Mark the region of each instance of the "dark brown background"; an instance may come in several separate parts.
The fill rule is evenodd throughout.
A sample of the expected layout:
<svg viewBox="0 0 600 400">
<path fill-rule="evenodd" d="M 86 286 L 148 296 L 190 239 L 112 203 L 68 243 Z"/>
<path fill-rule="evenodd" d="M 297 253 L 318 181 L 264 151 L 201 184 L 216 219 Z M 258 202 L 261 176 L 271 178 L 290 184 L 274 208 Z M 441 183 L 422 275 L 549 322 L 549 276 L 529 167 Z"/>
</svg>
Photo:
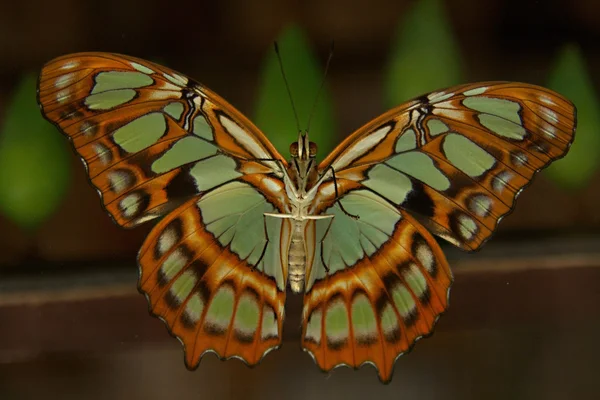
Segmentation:
<svg viewBox="0 0 600 400">
<path fill-rule="evenodd" d="M 284 346 L 252 370 L 235 361 L 221 363 L 209 355 L 196 372 L 186 372 L 178 342 L 168 336 L 161 322 L 148 316 L 144 298 L 135 293 L 135 255 L 148 229 L 124 230 L 112 224 L 87 180 L 80 162 L 73 156 L 73 178 L 67 197 L 57 212 L 35 232 L 29 234 L 0 216 L 0 398 L 176 398 L 352 398 L 357 397 L 408 398 L 595 398 L 600 323 L 599 174 L 582 190 L 565 191 L 541 175 L 519 199 L 516 211 L 503 222 L 495 239 L 474 256 L 447 248 L 456 276 L 449 313 L 440 322 L 436 333 L 398 361 L 394 381 L 382 387 L 369 366 L 358 372 L 341 369 L 325 376 L 299 348 L 300 298 L 289 298 Z M 328 81 L 334 97 L 341 138 L 383 111 L 383 72 L 396 26 L 413 2 L 382 0 L 355 2 L 336 0 L 314 1 L 157 1 L 3 0 L 0 4 L 0 122 L 15 83 L 24 71 L 38 71 L 42 64 L 55 56 L 76 51 L 113 51 L 161 61 L 207 85 L 248 115 L 252 115 L 261 61 L 282 27 L 293 21 L 303 26 L 323 61 L 332 38 L 337 45 Z M 445 3 L 460 48 L 469 80 L 512 79 L 542 84 L 561 45 L 571 41 L 581 45 L 596 91 L 600 86 L 600 4 L 596 1 L 456 0 Z"/>
</svg>

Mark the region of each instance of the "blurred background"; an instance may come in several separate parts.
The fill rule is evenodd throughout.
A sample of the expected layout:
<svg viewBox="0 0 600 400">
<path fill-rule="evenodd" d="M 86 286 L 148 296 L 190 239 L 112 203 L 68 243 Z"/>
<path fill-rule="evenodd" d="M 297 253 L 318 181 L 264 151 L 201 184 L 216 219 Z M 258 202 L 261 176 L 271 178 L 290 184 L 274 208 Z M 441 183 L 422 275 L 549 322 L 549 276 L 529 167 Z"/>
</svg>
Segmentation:
<svg viewBox="0 0 600 400">
<path fill-rule="evenodd" d="M 531 399 L 598 398 L 596 376 L 600 329 L 600 121 L 600 4 L 596 1 L 465 0 L 275 1 L 146 1 L 4 0 L 0 5 L 0 399 L 61 398 L 115 399 L 214 398 L 388 398 L 443 399 L 516 398 Z M 389 108 L 415 96 L 454 84 L 487 80 L 515 80 L 547 86 L 570 98 L 578 108 L 577 137 L 569 155 L 538 175 L 520 197 L 515 211 L 502 222 L 495 237 L 479 252 L 469 255 L 444 244 L 455 278 L 448 312 L 438 323 L 435 334 L 398 360 L 392 384 L 381 386 L 371 366 L 355 371 L 343 368 L 324 375 L 299 347 L 301 296 L 288 297 L 283 347 L 251 370 L 236 360 L 221 362 L 209 354 L 194 373 L 185 369 L 181 347 L 159 320 L 149 317 L 146 301 L 136 290 L 136 253 L 151 226 L 126 231 L 112 223 L 66 139 L 40 116 L 35 97 L 36 77 L 44 63 L 57 56 L 80 51 L 106 51 L 122 53 L 158 62 L 193 78 L 214 90 L 257 123 L 287 158 L 287 146 L 296 136 L 296 127 L 271 44 L 277 39 L 302 125 L 306 124 L 333 40 L 334 55 L 311 130 L 311 138 L 319 143 L 321 157 L 351 132 Z"/>
</svg>

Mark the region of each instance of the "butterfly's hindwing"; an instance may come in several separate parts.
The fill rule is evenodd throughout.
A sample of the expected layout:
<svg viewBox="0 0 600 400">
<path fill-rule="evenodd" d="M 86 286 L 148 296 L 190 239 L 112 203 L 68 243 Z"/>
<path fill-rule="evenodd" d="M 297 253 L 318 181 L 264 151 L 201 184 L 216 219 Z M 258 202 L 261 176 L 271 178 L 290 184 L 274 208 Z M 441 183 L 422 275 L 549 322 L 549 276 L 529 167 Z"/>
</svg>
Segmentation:
<svg viewBox="0 0 600 400">
<path fill-rule="evenodd" d="M 308 272 L 303 318 L 303 345 L 322 369 L 329 370 L 339 365 L 358 367 L 365 363 L 375 364 L 382 381 L 390 381 L 394 360 L 408 350 L 417 339 L 430 333 L 439 316 L 446 308 L 452 277 L 448 264 L 439 246 L 428 232 L 409 215 L 402 214 L 383 198 L 365 189 L 348 192 L 340 201 L 349 213 L 360 216 L 358 220 L 346 215 L 336 204 L 325 211 L 336 216 L 326 225 L 321 220 L 320 234 L 316 235 L 318 249 Z"/>
<path fill-rule="evenodd" d="M 152 230 L 139 253 L 140 277 L 140 289 L 147 295 L 151 311 L 165 321 L 172 333 L 185 345 L 186 365 L 195 369 L 204 353 L 213 352 L 223 358 L 237 357 L 251 365 L 256 363 L 270 350 L 280 345 L 284 312 L 286 273 L 280 263 L 271 262 L 267 267 L 264 257 L 279 252 L 278 226 L 272 227 L 269 237 L 264 230 L 263 211 L 273 212 L 273 207 L 250 185 L 233 182 L 204 196 L 191 199 L 169 214 Z"/>
</svg>

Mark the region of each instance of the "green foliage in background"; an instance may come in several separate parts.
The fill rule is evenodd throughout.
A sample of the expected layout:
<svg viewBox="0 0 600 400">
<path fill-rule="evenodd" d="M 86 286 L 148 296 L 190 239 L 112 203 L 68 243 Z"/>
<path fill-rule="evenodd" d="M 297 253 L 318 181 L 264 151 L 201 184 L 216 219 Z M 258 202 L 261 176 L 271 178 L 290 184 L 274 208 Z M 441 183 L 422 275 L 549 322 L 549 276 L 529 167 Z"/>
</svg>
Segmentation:
<svg viewBox="0 0 600 400">
<path fill-rule="evenodd" d="M 463 79 L 461 55 L 441 0 L 419 0 L 399 23 L 395 37 L 392 44 L 391 52 L 385 80 L 385 106 L 392 108 L 414 97 L 436 90 L 461 83 Z"/>
<path fill-rule="evenodd" d="M 593 174 L 597 171 L 600 160 L 600 100 L 594 90 L 594 85 L 586 68 L 584 58 L 578 46 L 571 44 L 563 47 L 558 56 L 551 72 L 547 86 L 565 96 L 573 102 L 577 108 L 577 128 L 574 142 L 567 156 L 548 168 L 546 175 L 565 188 L 580 188 L 586 186 Z"/>
<path fill-rule="evenodd" d="M 262 129 L 284 158 L 289 158 L 289 147 L 292 142 L 297 140 L 298 132 L 289 96 L 287 92 L 275 51 L 270 47 L 263 64 L 254 122 Z M 282 31 L 277 40 L 285 72 L 299 117 L 300 129 L 306 129 L 311 111 L 317 99 L 317 94 L 323 78 L 324 69 L 315 54 L 311 49 L 307 38 L 303 31 L 296 25 L 290 25 Z M 312 120 L 309 134 L 310 140 L 318 143 L 319 153 L 319 158 L 324 158 L 333 148 L 336 143 L 336 129 L 331 96 L 326 84 L 318 101 Z"/>
<path fill-rule="evenodd" d="M 67 145 L 62 135 L 49 123 L 43 118 L 36 102 L 36 76 L 28 74 L 20 82 L 6 110 L 4 124 L 0 129 L 0 212 L 23 228 L 33 230 L 53 213 L 63 198 L 68 187 L 70 166 Z"/>
</svg>

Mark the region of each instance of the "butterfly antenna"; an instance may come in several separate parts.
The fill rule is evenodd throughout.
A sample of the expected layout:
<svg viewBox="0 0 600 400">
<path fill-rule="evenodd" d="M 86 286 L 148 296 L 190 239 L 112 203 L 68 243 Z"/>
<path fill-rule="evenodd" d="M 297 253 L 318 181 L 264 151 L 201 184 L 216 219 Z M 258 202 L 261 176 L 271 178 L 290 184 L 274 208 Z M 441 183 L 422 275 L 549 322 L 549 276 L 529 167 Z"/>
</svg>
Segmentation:
<svg viewBox="0 0 600 400">
<path fill-rule="evenodd" d="M 298 132 L 301 132 L 297 111 L 293 99 L 287 78 L 284 70 L 282 58 L 279 50 L 277 42 L 275 40 L 274 45 L 274 49 L 277 56 L 282 76 L 286 87 L 291 104 L 293 111 L 297 127 Z"/>
<path fill-rule="evenodd" d="M 312 119 L 315 113 L 319 98 L 325 83 L 328 71 L 333 54 L 334 50 L 334 41 L 332 41 L 331 44 L 328 58 L 326 64 L 325 69 L 322 80 L 310 114 L 308 122 L 306 131 L 309 132 Z"/>
</svg>

